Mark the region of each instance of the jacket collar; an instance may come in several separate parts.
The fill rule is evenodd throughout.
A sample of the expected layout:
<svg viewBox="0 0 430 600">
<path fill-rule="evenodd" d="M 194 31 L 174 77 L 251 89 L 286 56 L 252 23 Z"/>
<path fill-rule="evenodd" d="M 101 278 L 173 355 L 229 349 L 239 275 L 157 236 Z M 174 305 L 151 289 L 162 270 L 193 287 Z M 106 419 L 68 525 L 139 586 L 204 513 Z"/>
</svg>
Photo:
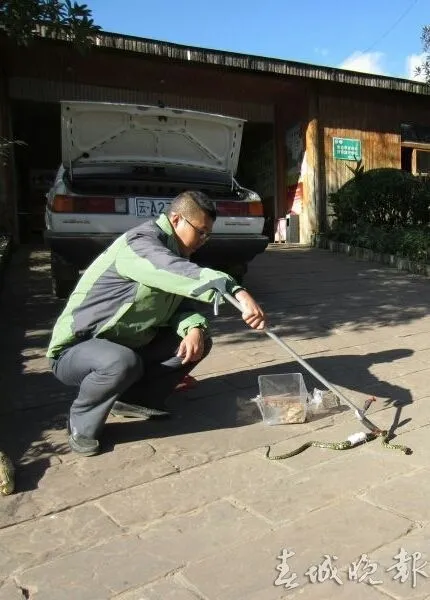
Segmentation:
<svg viewBox="0 0 430 600">
<path fill-rule="evenodd" d="M 166 214 L 161 214 L 156 221 L 156 225 L 165 233 L 167 234 L 168 238 L 168 245 L 169 249 L 179 256 L 181 256 L 178 243 L 172 226 Z"/>
</svg>

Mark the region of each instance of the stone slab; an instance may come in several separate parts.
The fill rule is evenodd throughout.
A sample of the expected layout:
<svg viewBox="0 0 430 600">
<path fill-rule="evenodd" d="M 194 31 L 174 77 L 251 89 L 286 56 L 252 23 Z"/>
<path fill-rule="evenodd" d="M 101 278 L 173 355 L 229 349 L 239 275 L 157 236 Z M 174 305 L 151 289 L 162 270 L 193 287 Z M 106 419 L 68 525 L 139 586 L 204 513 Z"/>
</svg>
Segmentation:
<svg viewBox="0 0 430 600">
<path fill-rule="evenodd" d="M 276 489 L 285 478 L 289 468 L 280 469 L 275 465 L 245 453 L 223 459 L 148 483 L 100 499 L 96 503 L 121 526 L 146 525 L 163 518 L 187 513 L 224 497 L 231 497 L 237 490 L 250 488 L 256 490 L 268 488 Z"/>
<path fill-rule="evenodd" d="M 24 600 L 23 591 L 19 588 L 17 586 L 14 582 L 9 581 L 0 587 L 0 600 Z"/>
<path fill-rule="evenodd" d="M 314 583 L 309 583 L 298 590 L 291 590 L 282 600 L 335 600 L 339 599 L 346 600 L 387 600 L 392 598 L 388 596 L 381 590 L 379 585 L 369 584 L 365 580 L 361 582 L 348 580 L 342 572 L 341 578 L 342 585 L 335 581 L 329 580 L 317 581 Z"/>
<path fill-rule="evenodd" d="M 190 513 L 171 518 L 166 518 L 150 527 L 143 532 L 139 536 L 153 553 L 181 564 L 197 561 L 207 556 L 216 554 L 227 548 L 247 539 L 252 540 L 270 531 L 270 527 L 265 520 L 254 515 L 244 508 L 237 507 L 227 500 L 221 500 L 202 507 Z"/>
<path fill-rule="evenodd" d="M 79 549 L 121 534 L 121 529 L 108 517 L 96 507 L 90 504 L 75 508 L 0 530 L 0 546 L 3 550 L 0 561 L 0 576 L 10 576 L 16 572 L 53 559 L 65 554 L 69 554 Z M 7 554 L 8 560 L 4 560 Z"/>
<path fill-rule="evenodd" d="M 95 457 L 88 458 L 78 457 L 77 462 L 49 467 L 39 482 L 37 488 L 31 491 L 18 493 L 2 498 L 2 510 L 0 514 L 0 527 L 6 526 L 65 509 L 89 500 L 154 479 L 164 476 L 175 471 L 173 467 L 156 455 L 151 447 L 145 442 L 127 445 L 124 449 L 116 448 L 115 452 L 108 452 Z"/>
<path fill-rule="evenodd" d="M 18 584 L 32 591 L 30 597 L 34 600 L 105 600 L 119 593 L 161 577 L 175 568 L 176 564 L 165 558 L 154 555 L 144 542 L 134 536 L 128 535 L 84 550 L 78 551 L 68 556 L 57 558 L 43 565 L 26 570 L 17 576 Z"/>
<path fill-rule="evenodd" d="M 311 566 L 320 564 L 326 555 L 338 557 L 332 560 L 332 564 L 340 569 L 364 553 L 376 547 L 382 546 L 407 533 L 411 527 L 410 521 L 368 505 L 353 498 L 347 506 L 343 503 L 308 514 L 303 518 L 287 526 L 282 527 L 252 542 L 243 543 L 227 549 L 217 555 L 191 564 L 184 569 L 183 575 L 198 591 L 203 597 L 215 600 L 236 600 L 241 597 L 250 600 L 278 600 L 287 596 L 285 586 L 275 586 L 274 583 L 279 573 L 275 568 L 282 563 L 277 558 L 285 548 L 291 550 L 295 553 L 287 563 L 293 573 L 297 576 L 296 582 L 302 587 L 308 583 L 306 572 Z M 355 527 L 356 523 L 360 523 L 361 527 Z"/>
<path fill-rule="evenodd" d="M 403 536 L 371 553 L 371 558 L 379 564 L 383 575 L 381 589 L 387 596 L 402 600 L 424 600 L 430 596 L 430 526 L 418 527 L 407 535 Z"/>
<path fill-rule="evenodd" d="M 363 498 L 373 504 L 407 517 L 417 522 L 421 521 L 430 523 L 430 505 L 429 501 L 430 493 L 430 470 L 422 468 L 414 471 L 410 473 L 406 473 L 387 482 L 383 482 L 378 486 L 366 493 Z"/>
<path fill-rule="evenodd" d="M 204 600 L 201 596 L 181 585 L 178 577 L 173 575 L 154 582 L 144 587 L 132 590 L 119 595 L 115 595 L 111 600 Z"/>
<path fill-rule="evenodd" d="M 420 427 L 399 434 L 395 439 L 390 440 L 394 444 L 401 444 L 407 446 L 412 450 L 412 454 L 405 456 L 402 452 L 393 451 L 397 458 L 403 464 L 408 464 L 411 472 L 412 472 L 422 466 L 427 468 L 428 464 L 428 441 L 430 433 L 430 426 Z M 368 446 L 369 450 L 374 451 L 377 447 L 373 444 Z M 393 452 L 389 450 L 388 449 L 389 454 Z"/>
<path fill-rule="evenodd" d="M 378 485 L 382 480 L 386 481 L 402 472 L 407 473 L 411 466 L 406 460 L 402 460 L 390 452 L 373 453 L 369 462 L 369 455 L 362 447 L 348 451 L 348 456 L 340 451 L 341 456 L 330 461 L 293 474 L 286 472 L 280 483 L 275 487 L 270 486 L 256 489 L 250 488 L 236 491 L 234 495 L 241 503 L 251 508 L 255 513 L 263 516 L 275 525 L 297 519 L 338 501 L 342 497 L 346 506 L 352 497 Z M 275 461 L 278 468 L 282 471 L 284 461 Z"/>
</svg>

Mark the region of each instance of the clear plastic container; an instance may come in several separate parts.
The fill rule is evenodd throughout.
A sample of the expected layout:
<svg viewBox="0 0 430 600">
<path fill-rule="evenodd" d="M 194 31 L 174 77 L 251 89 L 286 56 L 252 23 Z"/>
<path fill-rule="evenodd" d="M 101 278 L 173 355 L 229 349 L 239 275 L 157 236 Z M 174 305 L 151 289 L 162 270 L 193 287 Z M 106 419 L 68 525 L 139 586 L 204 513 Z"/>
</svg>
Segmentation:
<svg viewBox="0 0 430 600">
<path fill-rule="evenodd" d="M 263 418 L 263 422 L 268 425 L 274 425 L 300 423 L 305 423 L 307 414 L 307 403 L 308 393 L 301 373 L 292 373 L 288 374 L 268 375 L 259 375 L 258 380 L 260 393 L 256 400 Z"/>
</svg>

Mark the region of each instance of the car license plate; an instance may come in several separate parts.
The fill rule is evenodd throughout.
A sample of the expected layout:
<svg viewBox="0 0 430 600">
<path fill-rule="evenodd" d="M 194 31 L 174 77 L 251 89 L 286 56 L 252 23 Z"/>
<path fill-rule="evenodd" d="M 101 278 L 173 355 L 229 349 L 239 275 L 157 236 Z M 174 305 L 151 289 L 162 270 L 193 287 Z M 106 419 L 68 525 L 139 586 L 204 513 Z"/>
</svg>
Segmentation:
<svg viewBox="0 0 430 600">
<path fill-rule="evenodd" d="M 170 201 L 162 200 L 154 200 L 139 198 L 135 198 L 136 206 L 136 215 L 139 217 L 155 217 L 159 215 L 167 210 L 171 203 Z"/>
</svg>

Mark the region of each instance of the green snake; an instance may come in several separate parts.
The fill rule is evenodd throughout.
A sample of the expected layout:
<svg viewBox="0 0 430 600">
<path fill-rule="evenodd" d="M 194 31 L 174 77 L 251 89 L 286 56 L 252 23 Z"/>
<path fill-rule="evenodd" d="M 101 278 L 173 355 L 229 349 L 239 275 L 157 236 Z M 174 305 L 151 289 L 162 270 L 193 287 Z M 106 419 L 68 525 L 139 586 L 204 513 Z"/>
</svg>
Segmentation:
<svg viewBox="0 0 430 600">
<path fill-rule="evenodd" d="M 336 450 L 347 450 L 360 443 L 368 442 L 378 437 L 381 437 L 382 446 L 388 449 L 401 451 L 405 454 L 409 455 L 413 452 L 409 447 L 398 444 L 391 444 L 389 441 L 390 436 L 388 431 L 384 430 L 379 430 L 376 432 L 372 432 L 364 434 L 361 434 L 357 441 L 348 440 L 340 442 L 313 441 L 309 441 L 303 444 L 294 450 L 280 455 L 270 456 L 271 446 L 266 446 L 267 450 L 265 456 L 268 460 L 281 460 L 290 458 L 299 454 L 311 447 L 326 448 Z"/>
<path fill-rule="evenodd" d="M 15 471 L 13 464 L 9 458 L 5 453 L 0 450 L 0 495 L 9 495 L 13 493 L 15 485 L 14 479 Z"/>
</svg>

